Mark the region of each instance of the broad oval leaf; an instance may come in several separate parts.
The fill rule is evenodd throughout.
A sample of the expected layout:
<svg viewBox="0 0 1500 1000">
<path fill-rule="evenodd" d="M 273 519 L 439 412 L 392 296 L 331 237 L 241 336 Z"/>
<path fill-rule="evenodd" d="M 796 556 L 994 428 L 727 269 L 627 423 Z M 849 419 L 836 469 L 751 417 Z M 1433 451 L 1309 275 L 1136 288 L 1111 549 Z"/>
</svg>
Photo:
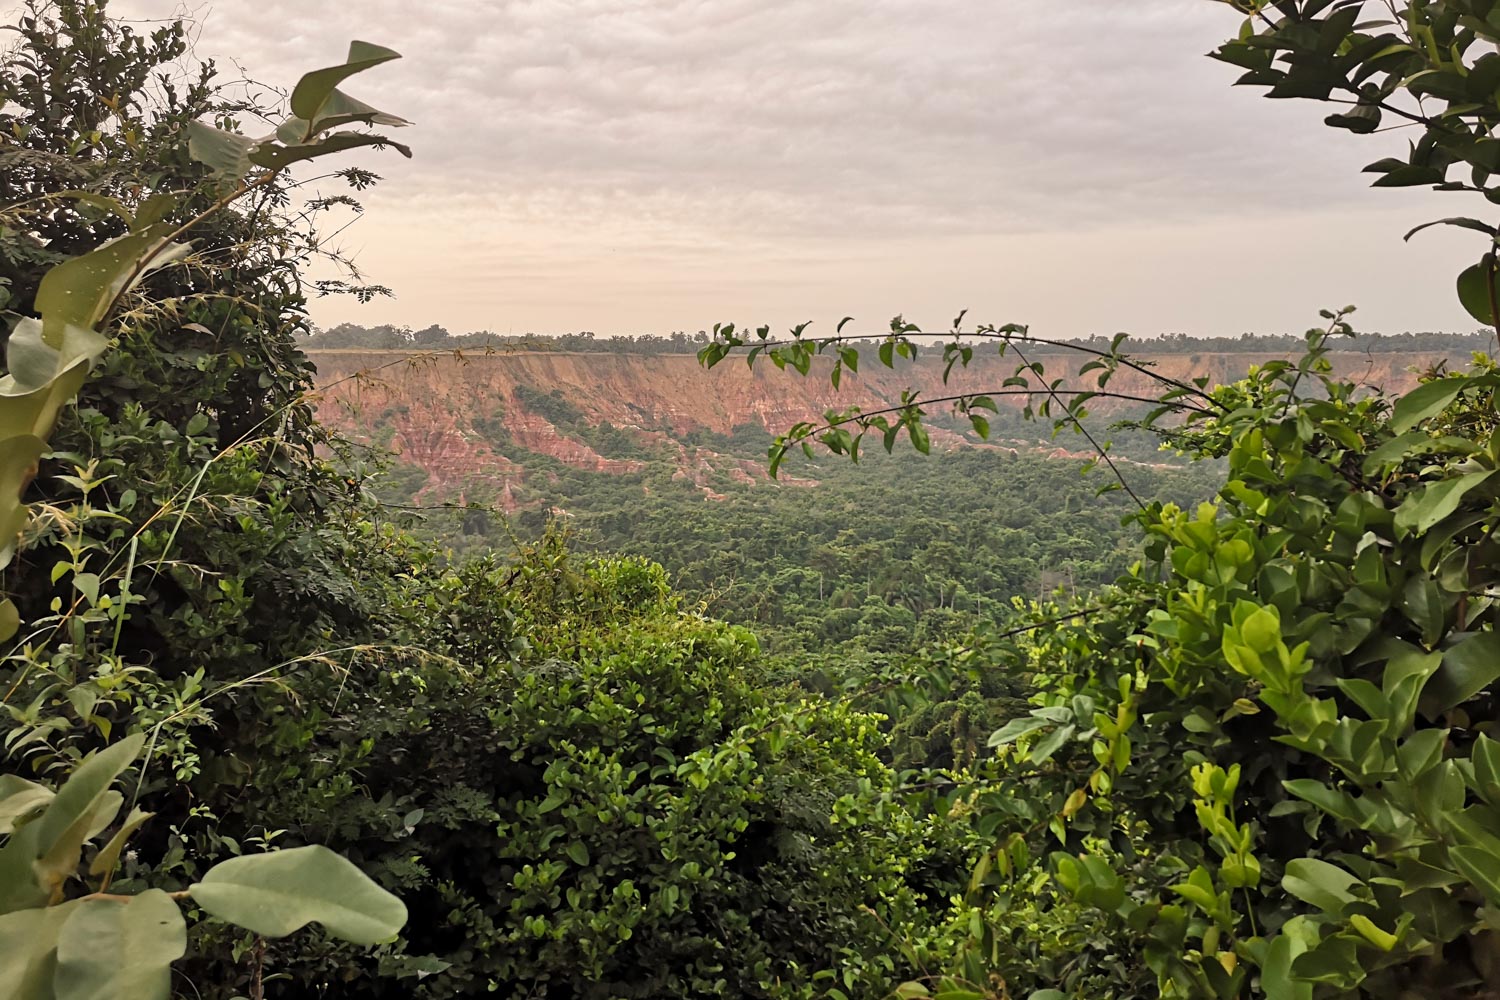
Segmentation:
<svg viewBox="0 0 1500 1000">
<path fill-rule="evenodd" d="M 1457 280 L 1457 291 L 1460 302 L 1473 318 L 1487 326 L 1494 326 L 1498 320 L 1494 314 L 1493 303 L 1500 298 L 1500 272 L 1496 272 L 1494 256 L 1487 254 L 1484 260 L 1465 269 Z"/>
<path fill-rule="evenodd" d="M 388 48 L 355 39 L 351 44 L 344 64 L 309 72 L 300 79 L 293 91 L 290 102 L 293 115 L 309 121 L 316 121 L 338 85 L 350 76 L 386 62 L 400 58 L 400 54 Z"/>
<path fill-rule="evenodd" d="M 170 964 L 184 955 L 186 948 L 186 928 L 177 903 L 163 891 L 152 889 L 122 901 L 114 899 L 83 899 L 63 924 L 57 940 L 57 964 L 54 980 L 55 996 L 68 1000 L 163 1000 L 170 995 Z"/>
<path fill-rule="evenodd" d="M 1348 872 L 1330 863 L 1315 858 L 1298 858 L 1287 864 L 1282 886 L 1288 893 L 1328 913 L 1338 915 L 1346 905 L 1357 898 L 1349 891 L 1359 880 Z"/>
<path fill-rule="evenodd" d="M 251 168 L 250 152 L 257 145 L 257 141 L 251 138 L 194 121 L 188 123 L 189 155 L 196 161 L 204 164 L 217 173 L 237 178 L 243 177 Z"/>
<path fill-rule="evenodd" d="M 43 815 L 35 824 L 37 830 L 35 866 L 38 879 L 44 887 L 57 886 L 77 868 L 81 847 L 95 827 L 101 807 L 118 809 L 119 801 L 110 802 L 110 785 L 137 757 L 144 742 L 144 734 L 135 734 L 101 751 L 80 765 L 59 790 Z"/>
<path fill-rule="evenodd" d="M 1431 483 L 1406 497 L 1396 511 L 1394 522 L 1398 530 L 1417 535 L 1423 534 L 1455 511 L 1468 492 L 1485 484 L 1495 475 L 1495 470 L 1469 473 Z"/>
<path fill-rule="evenodd" d="M 1047 720 L 1031 716 L 1009 720 L 1002 728 L 992 732 L 986 744 L 991 747 L 998 747 L 1014 741 L 1020 737 L 1047 727 L 1050 723 Z"/>
<path fill-rule="evenodd" d="M 1500 634 L 1490 632 L 1474 633 L 1442 652 L 1441 665 L 1429 679 L 1421 692 L 1419 704 L 1423 715 L 1431 720 L 1472 698 L 1500 678 Z"/>
<path fill-rule="evenodd" d="M 76 899 L 57 906 L 23 909 L 0 915 L 0 998 L 49 998 L 53 996 L 52 981 L 56 963 L 56 952 L 59 933 L 64 923 L 81 904 Z"/>
<path fill-rule="evenodd" d="M 90 866 L 89 873 L 95 876 L 111 875 L 130 836 L 155 814 L 134 807 L 122 825 L 100 851 Z"/>
<path fill-rule="evenodd" d="M 351 862 L 327 848 L 317 845 L 231 859 L 217 865 L 189 889 L 192 898 L 212 915 L 268 937 L 283 937 L 314 921 L 322 925 L 330 935 L 358 944 L 370 945 L 392 938 L 406 922 L 406 907 L 398 898 L 382 889 Z"/>
<path fill-rule="evenodd" d="M 1472 380 L 1468 376 L 1456 375 L 1423 383 L 1397 401 L 1393 409 L 1390 424 L 1392 430 L 1399 435 L 1409 430 L 1417 424 L 1442 412 Z"/>
</svg>

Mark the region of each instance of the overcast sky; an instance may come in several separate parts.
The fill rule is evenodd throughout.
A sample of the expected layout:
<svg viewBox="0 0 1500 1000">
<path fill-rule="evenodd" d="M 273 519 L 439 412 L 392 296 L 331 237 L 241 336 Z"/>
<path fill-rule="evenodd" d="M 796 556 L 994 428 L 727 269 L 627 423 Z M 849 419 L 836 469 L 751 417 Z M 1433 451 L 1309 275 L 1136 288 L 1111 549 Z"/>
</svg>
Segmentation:
<svg viewBox="0 0 1500 1000">
<path fill-rule="evenodd" d="M 1406 147 L 1402 131 L 1360 138 L 1321 125 L 1326 110 L 1307 102 L 1273 102 L 1231 85 L 1238 72 L 1204 55 L 1239 26 L 1231 8 L 1206 0 L 606 0 L 220 0 L 191 7 L 200 24 L 197 52 L 266 82 L 290 85 L 303 70 L 341 61 L 350 37 L 385 44 L 406 57 L 349 81 L 348 92 L 416 123 L 399 135 L 417 154 L 408 162 L 391 151 L 363 161 L 386 177 L 365 199 L 366 214 L 336 239 L 396 299 L 314 302 L 317 322 L 443 324 L 451 330 L 629 333 L 700 329 L 718 322 L 833 325 L 846 314 L 875 331 L 895 314 L 939 328 L 962 308 L 979 322 L 1027 322 L 1037 334 L 1301 332 L 1322 308 L 1356 304 L 1362 330 L 1472 329 L 1452 295 L 1453 276 L 1481 251 L 1470 235 L 1434 229 L 1403 245 L 1400 235 L 1416 222 L 1473 208 L 1462 195 L 1368 189 L 1361 165 Z M 173 0 L 114 0 L 119 15 L 156 17 L 179 8 Z"/>
</svg>

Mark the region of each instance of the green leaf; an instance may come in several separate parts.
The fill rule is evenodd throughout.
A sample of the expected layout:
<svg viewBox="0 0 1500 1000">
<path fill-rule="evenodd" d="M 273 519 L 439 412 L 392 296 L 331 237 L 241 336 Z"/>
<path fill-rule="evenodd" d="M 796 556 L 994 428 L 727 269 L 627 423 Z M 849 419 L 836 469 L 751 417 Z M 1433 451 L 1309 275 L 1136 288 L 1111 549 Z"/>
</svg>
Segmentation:
<svg viewBox="0 0 1500 1000">
<path fill-rule="evenodd" d="M 1449 855 L 1454 864 L 1468 880 L 1482 891 L 1491 904 L 1500 904 L 1500 858 L 1479 847 L 1467 846 L 1456 846 L 1449 849 Z"/>
<path fill-rule="evenodd" d="M 1431 577 L 1416 574 L 1408 580 L 1402 592 L 1401 610 L 1411 622 L 1421 630 L 1423 645 L 1433 647 L 1443 634 L 1447 611 L 1447 607 L 1442 591 Z"/>
<path fill-rule="evenodd" d="M 1363 937 L 1372 944 L 1386 952 L 1392 951 L 1398 942 L 1398 937 L 1381 928 L 1365 915 L 1356 913 L 1349 917 L 1350 925 Z"/>
<path fill-rule="evenodd" d="M 1403 434 L 1418 424 L 1442 412 L 1471 381 L 1468 376 L 1457 375 L 1423 383 L 1403 396 L 1395 403 L 1390 420 L 1391 430 L 1398 435 Z M 1395 442 L 1389 442 L 1377 450 L 1378 454 Z"/>
<path fill-rule="evenodd" d="M 53 996 L 53 977 L 57 962 L 56 952 L 59 931 L 81 902 L 74 900 L 52 907 L 25 909 L 0 915 L 0 997 L 19 1000 L 50 1000 Z"/>
<path fill-rule="evenodd" d="M 39 824 L 33 821 L 20 826 L 0 848 L 0 915 L 45 905 L 50 894 L 38 878 L 33 863 L 36 856 Z"/>
<path fill-rule="evenodd" d="M 7 641 L 16 635 L 20 628 L 21 622 L 19 611 L 12 600 L 5 598 L 0 600 L 0 642 Z M 0 567 L 8 562 L 10 548 L 14 543 L 8 540 L 0 546 Z M 18 504 L 24 524 L 24 507 Z M 6 477 L 0 472 L 0 481 Z M 16 532 L 7 532 L 8 536 Z M 19 525 L 16 530 L 20 530 Z"/>
<path fill-rule="evenodd" d="M 169 194 L 159 193 L 145 198 L 136 211 L 132 231 L 142 230 L 165 220 L 167 216 L 178 204 L 177 198 Z"/>
<path fill-rule="evenodd" d="M 118 863 L 119 857 L 130 836 L 154 814 L 134 806 L 124 823 L 99 852 L 89 868 L 89 873 L 97 877 L 112 873 Z"/>
<path fill-rule="evenodd" d="M 1039 766 L 1049 760 L 1073 735 L 1076 731 L 1076 726 L 1072 724 L 1066 724 L 1058 727 L 1038 741 L 1030 750 L 1027 756 L 1027 760 L 1034 765 Z"/>
<path fill-rule="evenodd" d="M 94 192 L 79 190 L 66 190 L 55 193 L 54 197 L 66 197 L 85 203 L 114 215 L 133 229 L 134 220 L 130 211 L 120 202 L 115 198 Z"/>
<path fill-rule="evenodd" d="M 113 899 L 83 900 L 62 926 L 57 941 L 54 987 L 57 996 L 69 1000 L 163 1000 L 170 995 L 171 963 L 182 957 L 186 949 L 186 927 L 177 904 L 164 891 L 152 889 L 121 902 Z"/>
<path fill-rule="evenodd" d="M 1471 759 L 1473 770 L 1475 789 L 1486 802 L 1493 806 L 1500 805 L 1500 743 L 1480 733 L 1471 749 Z"/>
<path fill-rule="evenodd" d="M 1500 634 L 1492 632 L 1473 633 L 1442 653 L 1442 664 L 1423 688 L 1419 704 L 1422 714 L 1429 719 L 1435 719 L 1444 712 L 1466 702 L 1500 678 Z"/>
<path fill-rule="evenodd" d="M 1281 886 L 1290 894 L 1330 914 L 1339 915 L 1345 905 L 1354 901 L 1356 897 L 1349 891 L 1359 880 L 1346 871 L 1320 859 L 1300 858 L 1288 862 Z"/>
<path fill-rule="evenodd" d="M 1312 984 L 1295 981 L 1290 968 L 1296 959 L 1306 948 L 1301 940 L 1289 934 L 1279 934 L 1271 942 L 1261 963 L 1261 987 L 1267 1000 L 1312 1000 Z"/>
<path fill-rule="evenodd" d="M 1369 453 L 1362 462 L 1362 469 L 1368 476 L 1378 476 L 1388 468 L 1398 465 L 1413 453 L 1413 449 L 1434 439 L 1428 434 L 1418 431 L 1409 431 L 1387 441 Z M 1408 396 L 1397 402 L 1397 410 L 1405 403 Z"/>
<path fill-rule="evenodd" d="M 338 84 L 352 75 L 400 57 L 399 53 L 384 47 L 357 40 L 351 43 L 345 63 L 310 72 L 303 76 L 293 90 L 290 103 L 293 114 L 305 120 L 316 121 L 323 113 Z"/>
<path fill-rule="evenodd" d="M 217 865 L 189 889 L 192 897 L 210 914 L 268 937 L 283 937 L 311 922 L 321 923 L 330 935 L 358 944 L 372 945 L 393 937 L 406 922 L 406 907 L 400 900 L 377 885 L 348 860 L 323 846 L 308 846 L 270 853 L 234 858 Z"/>
<path fill-rule="evenodd" d="M 908 426 L 909 435 L 914 448 L 920 453 L 925 455 L 930 453 L 930 442 L 928 432 L 924 426 L 917 420 L 913 420 Z"/>
<path fill-rule="evenodd" d="M 189 154 L 193 160 L 204 164 L 216 173 L 242 179 L 251 169 L 250 151 L 256 147 L 258 140 L 197 122 L 188 122 Z"/>
<path fill-rule="evenodd" d="M 1411 229 L 1404 235 L 1403 240 L 1408 241 L 1417 233 L 1429 228 L 1441 225 L 1460 227 L 1483 233 L 1492 237 L 1500 235 L 1494 226 L 1477 219 L 1465 217 L 1449 217 L 1423 223 Z"/>
<path fill-rule="evenodd" d="M 587 867 L 589 863 L 590 857 L 588 849 L 586 845 L 578 841 L 574 841 L 567 846 L 566 852 L 571 860 L 581 867 Z"/>
<path fill-rule="evenodd" d="M 37 831 L 35 867 L 39 881 L 49 892 L 74 872 L 78 865 L 82 846 L 95 828 L 99 811 L 109 805 L 110 785 L 138 756 L 145 739 L 144 734 L 135 734 L 100 751 L 80 765 L 58 791 L 44 814 L 35 824 Z"/>
<path fill-rule="evenodd" d="M 996 747 L 1013 742 L 1020 737 L 1045 728 L 1050 724 L 1047 720 L 1028 716 L 1010 720 L 1002 727 L 991 734 L 987 742 L 989 747 Z"/>
<path fill-rule="evenodd" d="M 52 790 L 14 775 L 0 775 L 0 835 L 9 835 L 18 823 L 35 818 L 54 797 Z"/>
<path fill-rule="evenodd" d="M 1293 795 L 1311 803 L 1325 813 L 1351 825 L 1359 823 L 1359 815 L 1352 798 L 1347 794 L 1332 788 L 1315 779 L 1291 779 L 1283 782 L 1283 786 Z"/>
<path fill-rule="evenodd" d="M 340 132 L 309 143 L 286 146 L 269 143 L 258 144 L 249 154 L 252 162 L 268 169 L 281 169 L 291 164 L 354 148 L 370 146 L 389 146 L 396 149 L 405 157 L 411 158 L 413 151 L 407 146 L 380 135 L 352 132 Z"/>
<path fill-rule="evenodd" d="M 1500 273 L 1496 269 L 1494 256 L 1487 254 L 1481 262 L 1464 269 L 1457 280 L 1457 291 L 1460 302 L 1473 318 L 1487 326 L 1493 326 L 1496 322 L 1492 307 L 1492 300 L 1500 297 Z"/>
<path fill-rule="evenodd" d="M 1403 533 L 1421 535 L 1453 513 L 1467 493 L 1486 484 L 1495 474 L 1495 470 L 1465 474 L 1429 484 L 1409 495 L 1397 509 L 1394 520 L 1396 528 Z"/>
<path fill-rule="evenodd" d="M 89 332 L 99 323 L 114 300 L 148 271 L 180 258 L 190 249 L 182 244 L 162 244 L 162 240 L 174 231 L 174 227 L 161 223 L 107 242 L 92 251 L 51 268 L 39 283 L 34 309 L 42 317 L 44 342 L 55 350 L 64 347 L 63 330 L 70 325 Z M 65 358 L 63 363 L 71 363 L 76 358 Z"/>
<path fill-rule="evenodd" d="M 312 122 L 297 116 L 290 118 L 277 129 L 276 138 L 286 145 L 296 145 L 307 141 L 315 134 L 351 124 L 378 125 L 390 127 L 401 127 L 411 124 L 407 120 L 379 110 L 335 89 L 324 103 L 318 118 Z"/>
<path fill-rule="evenodd" d="M 1392 733 L 1404 732 L 1412 723 L 1416 714 L 1419 695 L 1429 679 L 1441 666 L 1443 655 L 1441 651 L 1423 653 L 1413 648 L 1398 649 L 1388 660 L 1382 677 L 1382 690 L 1392 706 Z"/>
<path fill-rule="evenodd" d="M 1313 983 L 1327 984 L 1344 989 L 1351 989 L 1364 979 L 1366 974 L 1358 954 L 1358 944 L 1354 938 L 1342 934 L 1324 940 L 1315 948 L 1297 957 L 1292 963 L 1292 974 L 1297 979 Z"/>
<path fill-rule="evenodd" d="M 19 540 L 19 535 L 29 521 L 29 509 L 21 501 L 21 496 L 35 474 L 40 457 L 46 450 L 46 443 L 32 434 L 22 434 L 0 440 L 0 568 L 9 564 Z M 19 613 L 14 604 L 6 600 L 10 607 L 3 617 L 12 634 L 19 628 Z M 0 419 L 12 417 L 6 400 L 0 398 Z M 33 415 L 29 410 L 19 416 L 29 423 Z"/>
</svg>

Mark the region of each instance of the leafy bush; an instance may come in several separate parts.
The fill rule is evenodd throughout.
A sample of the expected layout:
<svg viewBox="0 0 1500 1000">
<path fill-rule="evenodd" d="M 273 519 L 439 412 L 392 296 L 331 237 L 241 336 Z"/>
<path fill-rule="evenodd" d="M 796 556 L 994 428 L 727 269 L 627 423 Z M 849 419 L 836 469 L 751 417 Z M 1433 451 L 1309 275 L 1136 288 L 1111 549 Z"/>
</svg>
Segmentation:
<svg viewBox="0 0 1500 1000">
<path fill-rule="evenodd" d="M 97 506 L 98 460 L 57 478 L 80 497 L 71 509 L 49 504 L 46 511 L 65 557 L 50 567 L 50 582 L 72 585 L 43 609 L 51 614 L 31 621 L 26 601 L 0 601 L 0 641 L 12 640 L 23 624 L 34 628 L 12 648 L 5 700 L 25 699 L 25 709 L 8 705 L 7 760 L 26 759 L 33 771 L 67 775 L 55 788 L 8 773 L 0 778 L 0 991 L 19 1000 L 74 1000 L 102 996 L 157 1000 L 170 992 L 171 965 L 186 952 L 186 925 L 175 900 L 190 900 L 203 913 L 262 936 L 282 937 L 315 920 L 332 936 L 366 946 L 392 937 L 405 921 L 405 907 L 341 857 L 319 846 L 239 856 L 209 868 L 184 889 L 163 892 L 161 871 L 148 881 L 115 878 L 127 842 L 154 814 L 135 806 L 120 820 L 124 796 L 110 786 L 138 757 L 172 715 L 190 713 L 204 673 L 200 668 L 172 706 L 146 666 L 127 667 L 119 654 L 123 627 L 141 593 L 130 589 L 142 548 L 160 571 L 177 532 L 156 549 L 149 519 L 130 537 L 116 527 L 103 540 L 85 535 L 78 526 L 130 518 Z M 8 373 L 0 381 L 0 567 L 10 563 L 32 521 L 24 496 L 57 421 L 101 354 L 147 274 L 189 260 L 193 248 L 177 240 L 254 190 L 271 185 L 286 164 L 367 142 L 370 137 L 332 131 L 344 125 L 389 118 L 335 90 L 332 82 L 398 55 L 355 42 L 348 63 L 305 76 L 293 94 L 297 116 L 273 139 L 255 141 L 188 121 L 195 158 L 219 161 L 201 142 L 244 149 L 243 166 L 232 178 L 212 178 L 202 205 L 189 211 L 184 199 L 158 191 L 129 205 L 99 190 L 50 190 L 18 205 L 21 230 L 0 229 L 7 273 L 36 279 L 34 290 L 5 279 L 8 302 L 20 290 L 33 316 L 21 314 L 6 343 Z M 124 52 L 102 54 L 99 73 L 139 89 L 153 62 L 181 52 L 182 26 L 158 32 L 150 46 L 102 21 L 102 6 L 68 4 L 59 11 L 60 24 L 31 15 L 20 26 L 31 56 L 7 61 L 0 91 L 15 137 L 32 143 L 6 156 L 22 165 L 16 180 L 34 186 L 85 173 L 47 148 L 48 133 L 25 118 L 59 121 L 46 61 L 71 63 L 77 53 L 59 46 L 60 33 L 123 40 Z M 104 210 L 114 237 L 78 253 L 73 241 L 106 235 L 67 225 L 67 211 L 35 210 L 54 201 Z M 130 106 L 130 94 L 85 92 L 83 104 L 104 104 L 115 118 Z M 97 887 L 84 895 L 70 896 L 84 859 Z M 188 419 L 187 438 L 199 437 L 212 420 L 201 410 Z M 187 792 L 180 767 L 175 781 L 156 779 L 171 795 Z M 113 827 L 114 834 L 87 857 L 89 845 Z M 75 96 L 89 81 L 62 78 Z M 171 443 L 173 435 L 151 426 L 156 439 Z M 118 500 L 127 510 L 135 504 L 129 489 Z M 241 513 L 239 526 L 248 533 L 255 521 Z M 72 125 L 96 121 L 86 109 Z M 125 420 L 137 420 L 140 409 L 126 407 Z M 260 996 L 258 972 L 253 972 L 251 993 Z M 94 739 L 109 745 L 86 755 Z M 132 802 L 146 785 L 144 769 Z M 140 139 L 127 125 L 126 143 Z M 103 585 L 118 585 L 116 601 Z"/>
<path fill-rule="evenodd" d="M 757 644 L 749 632 L 683 612 L 658 566 L 634 559 L 573 560 L 554 537 L 511 566 L 474 563 L 427 581 L 438 607 L 466 617 L 433 633 L 432 647 L 455 662 L 446 675 L 425 666 L 418 691 L 391 693 L 387 685 L 351 680 L 336 715 L 304 730 L 285 771 L 266 767 L 252 786 L 258 809 L 283 818 L 303 836 L 344 849 L 408 902 L 413 920 L 381 969 L 412 981 L 365 978 L 349 988 L 362 996 L 521 995 L 559 997 L 789 997 L 819 995 L 832 984 L 852 996 L 872 995 L 894 970 L 865 956 L 882 955 L 886 922 L 914 918 L 913 890 L 902 873 L 921 843 L 834 822 L 835 804 L 843 797 L 878 798 L 891 779 L 881 762 L 878 720 L 836 702 L 782 702 L 764 692 L 755 675 Z M 283 953 L 270 956 L 289 977 L 281 995 L 301 995 L 322 959 Z M 494 622 L 490 630 L 470 626 L 469 615 Z"/>
</svg>

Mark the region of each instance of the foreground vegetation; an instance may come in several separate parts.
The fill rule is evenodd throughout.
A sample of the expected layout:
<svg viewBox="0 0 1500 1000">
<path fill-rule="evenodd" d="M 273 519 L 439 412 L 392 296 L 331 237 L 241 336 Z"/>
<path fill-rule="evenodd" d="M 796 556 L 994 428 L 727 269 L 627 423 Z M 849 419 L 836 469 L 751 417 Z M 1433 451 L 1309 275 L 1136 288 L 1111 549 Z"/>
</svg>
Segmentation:
<svg viewBox="0 0 1500 1000">
<path fill-rule="evenodd" d="M 783 603 L 751 608 L 790 658 L 766 660 L 753 633 L 673 596 L 662 568 L 640 557 L 580 555 L 545 529 L 516 559 L 453 558 L 399 524 L 364 488 L 356 455 L 311 419 L 301 266 L 320 249 L 299 196 L 284 167 L 352 147 L 396 145 L 359 127 L 403 124 L 336 88 L 396 53 L 356 42 L 345 63 L 304 76 L 274 137 L 240 137 L 254 110 L 214 88 L 211 67 L 180 73 L 181 25 L 140 36 L 108 20 L 98 0 L 32 7 L 0 81 L 0 286 L 7 297 L 9 373 L 0 385 L 0 520 L 6 524 L 0 862 L 0 995 L 24 997 L 923 997 L 1178 997 L 1487 996 L 1500 987 L 1494 916 L 1500 896 L 1500 759 L 1494 698 L 1500 371 L 1487 357 L 1392 401 L 1331 378 L 1325 354 L 1350 328 L 1344 311 L 1307 336 L 1300 359 L 1263 365 L 1228 387 L 1159 380 L 1160 408 L 1141 422 L 1218 478 L 1212 503 L 1179 505 L 1104 455 L 1130 529 L 1107 536 L 1129 566 L 1082 565 L 1071 592 L 1011 602 L 1005 536 L 956 534 L 988 573 L 921 650 L 900 649 L 878 618 L 941 611 L 948 587 L 855 552 L 831 551 L 817 601 L 805 576 Z M 1289 0 L 1253 9 L 1241 37 L 1219 53 L 1278 96 L 1347 97 L 1329 123 L 1363 133 L 1395 114 L 1422 130 L 1407 159 L 1376 164 L 1384 184 L 1424 183 L 1490 195 L 1496 79 L 1500 10 L 1485 1 L 1395 4 L 1395 22 L 1358 23 L 1361 4 Z M 1032 415 L 1078 432 L 1115 371 L 1136 366 L 1116 342 L 1083 346 L 1082 383 L 1043 374 L 1027 330 L 1000 326 L 941 338 L 952 366 L 991 346 L 1019 362 L 1006 390 L 1030 392 Z M 927 450 L 930 404 L 911 399 L 887 413 L 833 412 L 772 444 L 773 470 L 795 446 L 857 456 L 862 441 Z M 744 355 L 807 375 L 819 353 L 852 370 L 859 345 L 724 326 L 699 346 L 705 364 Z M 1463 217 L 1490 242 L 1458 290 L 1478 322 L 1497 321 L 1496 229 Z M 940 551 L 904 543 L 900 517 L 798 542 L 812 548 L 895 542 L 891 560 Z M 823 689 L 788 666 L 813 646 L 828 660 L 867 656 Z M 924 351 L 924 333 L 898 320 L 864 364 Z M 857 628 L 809 640 L 803 605 L 827 628 L 865 576 Z M 958 397 L 956 415 L 986 434 L 993 397 Z M 680 557 L 685 575 L 719 542 L 701 521 Z M 624 540 L 602 503 L 589 526 L 607 546 Z M 378 178 L 347 167 L 337 173 L 357 193 Z M 648 519 L 641 547 L 674 537 Z M 326 289 L 376 293 L 353 276 Z M 1036 482 L 1059 472 L 1017 463 Z"/>
</svg>

